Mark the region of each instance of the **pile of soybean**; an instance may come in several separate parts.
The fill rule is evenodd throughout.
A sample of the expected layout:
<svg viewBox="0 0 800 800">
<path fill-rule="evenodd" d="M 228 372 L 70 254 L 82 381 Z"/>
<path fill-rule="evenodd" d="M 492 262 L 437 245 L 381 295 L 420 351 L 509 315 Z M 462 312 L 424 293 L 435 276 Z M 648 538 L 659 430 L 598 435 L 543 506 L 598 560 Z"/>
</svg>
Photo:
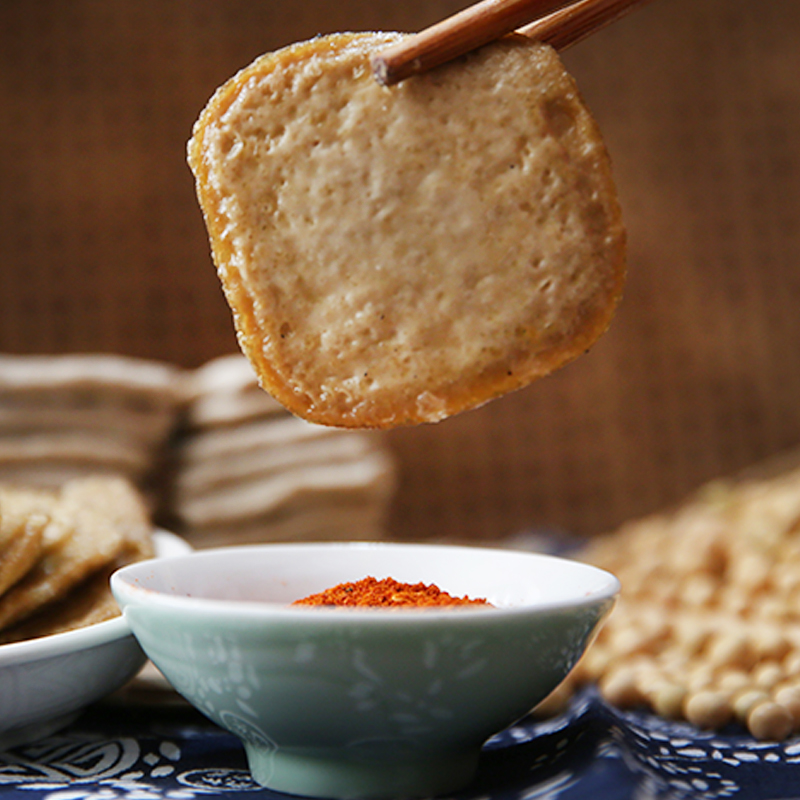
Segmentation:
<svg viewBox="0 0 800 800">
<path fill-rule="evenodd" d="M 584 560 L 613 572 L 622 582 L 621 598 L 604 628 L 559 693 L 562 698 L 581 684 L 596 683 L 607 700 L 621 708 L 645 707 L 664 717 L 687 720 L 703 728 L 718 729 L 737 719 L 758 740 L 781 740 L 800 730 L 800 469 L 791 469 L 766 478 L 711 483 L 675 510 L 626 523 L 621 529 L 592 541 L 582 554 Z"/>
</svg>

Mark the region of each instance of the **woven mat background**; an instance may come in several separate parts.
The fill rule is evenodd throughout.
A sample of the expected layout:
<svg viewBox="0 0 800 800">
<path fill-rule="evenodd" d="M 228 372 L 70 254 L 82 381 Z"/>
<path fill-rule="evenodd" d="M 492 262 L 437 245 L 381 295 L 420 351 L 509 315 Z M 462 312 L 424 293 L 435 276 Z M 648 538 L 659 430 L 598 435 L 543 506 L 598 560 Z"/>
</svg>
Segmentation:
<svg viewBox="0 0 800 800">
<path fill-rule="evenodd" d="M 391 522 L 392 533 L 407 538 L 438 536 L 486 539 L 546 525 L 588 535 L 674 501 L 706 480 L 743 468 L 800 443 L 800 4 L 795 0 L 657 0 L 567 52 L 564 57 L 601 124 L 612 156 L 629 231 L 630 275 L 626 299 L 611 330 L 589 355 L 524 391 L 440 424 L 393 432 L 388 438 L 401 464 L 401 484 Z M 350 29 L 420 29 L 466 4 L 441 0 L 157 0 L 2 0 L 0 18 L 0 353 L 111 351 L 194 365 L 236 348 L 229 312 L 218 286 L 184 153 L 193 120 L 216 86 L 261 52 L 322 32 Z"/>
</svg>

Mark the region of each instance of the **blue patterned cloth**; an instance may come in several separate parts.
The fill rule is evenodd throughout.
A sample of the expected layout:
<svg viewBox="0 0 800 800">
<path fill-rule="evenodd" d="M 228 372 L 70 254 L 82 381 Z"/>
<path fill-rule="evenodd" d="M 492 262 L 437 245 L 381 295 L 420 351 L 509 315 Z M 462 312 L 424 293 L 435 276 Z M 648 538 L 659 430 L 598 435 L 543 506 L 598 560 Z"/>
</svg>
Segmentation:
<svg viewBox="0 0 800 800">
<path fill-rule="evenodd" d="M 800 800 L 800 738 L 780 743 L 758 742 L 736 728 L 719 733 L 702 732 L 686 724 L 665 721 L 644 713 L 624 713 L 610 707 L 592 690 L 578 696 L 564 715 L 547 721 L 526 718 L 487 742 L 476 782 L 452 800 L 710 800 L 732 797 L 742 800 Z M 187 708 L 139 709 L 101 705 L 85 713 L 76 723 L 50 738 L 0 754 L 0 797 L 5 800 L 192 800 L 196 798 L 240 798 L 246 792 L 255 800 L 288 797 L 257 786 L 250 778 L 239 741 Z"/>
</svg>

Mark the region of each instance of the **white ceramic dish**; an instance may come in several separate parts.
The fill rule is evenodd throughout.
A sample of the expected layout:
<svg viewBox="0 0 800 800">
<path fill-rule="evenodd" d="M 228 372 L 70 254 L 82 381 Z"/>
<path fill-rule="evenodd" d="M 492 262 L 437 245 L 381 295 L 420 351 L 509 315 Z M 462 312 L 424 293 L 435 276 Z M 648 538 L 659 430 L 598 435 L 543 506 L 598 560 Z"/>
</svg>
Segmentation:
<svg viewBox="0 0 800 800">
<path fill-rule="evenodd" d="M 85 707 L 120 687 L 137 673 L 146 659 L 122 616 L 83 628 L 23 642 L 0 645 L 0 750 L 49 735 L 74 719 Z M 190 546 L 177 536 L 164 531 L 156 531 L 154 538 L 158 558 L 190 552 Z"/>
<path fill-rule="evenodd" d="M 472 780 L 483 741 L 519 718 L 554 689 L 574 665 L 614 603 L 620 584 L 606 572 L 572 561 L 534 554 L 478 548 L 403 544 L 331 543 L 229 547 L 125 567 L 112 577 L 112 589 L 141 647 L 177 690 L 207 716 L 242 738 L 254 778 L 268 788 L 301 795 L 335 798 L 417 796 L 453 791 Z M 367 576 L 436 584 L 452 594 L 487 598 L 496 608 L 396 609 L 288 607 L 294 599 Z"/>
</svg>

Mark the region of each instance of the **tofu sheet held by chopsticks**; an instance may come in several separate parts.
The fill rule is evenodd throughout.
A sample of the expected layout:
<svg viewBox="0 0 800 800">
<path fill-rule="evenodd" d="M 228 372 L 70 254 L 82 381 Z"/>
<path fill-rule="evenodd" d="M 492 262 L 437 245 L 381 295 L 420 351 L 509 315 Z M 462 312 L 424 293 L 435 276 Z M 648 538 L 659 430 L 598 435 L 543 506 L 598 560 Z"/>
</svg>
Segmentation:
<svg viewBox="0 0 800 800">
<path fill-rule="evenodd" d="M 188 152 L 217 267 L 242 347 L 265 389 L 293 413 L 310 421 L 333 426 L 385 428 L 441 420 L 529 384 L 584 353 L 607 328 L 620 299 L 625 277 L 625 237 L 608 155 L 598 128 L 554 49 L 519 36 L 507 37 L 453 62 L 389 88 L 378 85 L 370 71 L 370 54 L 403 37 L 392 33 L 334 34 L 299 43 L 257 59 L 217 91 L 195 125 Z"/>
</svg>

